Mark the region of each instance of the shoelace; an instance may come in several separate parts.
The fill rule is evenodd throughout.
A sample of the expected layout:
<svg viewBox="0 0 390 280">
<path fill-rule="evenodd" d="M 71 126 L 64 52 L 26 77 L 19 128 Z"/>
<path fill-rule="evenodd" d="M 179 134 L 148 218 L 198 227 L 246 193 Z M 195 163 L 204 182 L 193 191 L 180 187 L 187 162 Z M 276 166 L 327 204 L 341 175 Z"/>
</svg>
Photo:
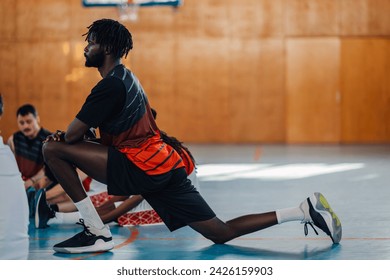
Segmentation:
<svg viewBox="0 0 390 280">
<path fill-rule="evenodd" d="M 306 225 L 310 225 L 313 229 L 317 236 L 318 234 L 318 233 L 314 227 L 312 223 L 313 222 L 308 222 L 308 221 L 304 223 L 304 232 L 306 237 L 308 234 L 308 226 Z"/>
<path fill-rule="evenodd" d="M 89 227 L 85 225 L 84 221 L 83 219 L 79 219 L 79 220 L 80 221 L 75 223 L 81 225 L 84 227 L 84 231 L 83 232 L 88 236 L 95 236 L 95 234 L 94 234 L 89 231 Z"/>
</svg>

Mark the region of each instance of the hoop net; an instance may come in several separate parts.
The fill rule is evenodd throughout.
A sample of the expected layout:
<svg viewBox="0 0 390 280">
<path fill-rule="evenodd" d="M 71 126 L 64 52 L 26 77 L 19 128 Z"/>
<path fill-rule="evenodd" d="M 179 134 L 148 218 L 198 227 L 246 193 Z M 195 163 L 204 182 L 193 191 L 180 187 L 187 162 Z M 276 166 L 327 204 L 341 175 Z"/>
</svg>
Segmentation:
<svg viewBox="0 0 390 280">
<path fill-rule="evenodd" d="M 122 21 L 131 21 L 133 22 L 138 20 L 138 14 L 140 6 L 140 3 L 137 3 L 137 1 L 123 1 L 123 3 L 119 4 L 118 7 L 119 19 Z"/>
</svg>

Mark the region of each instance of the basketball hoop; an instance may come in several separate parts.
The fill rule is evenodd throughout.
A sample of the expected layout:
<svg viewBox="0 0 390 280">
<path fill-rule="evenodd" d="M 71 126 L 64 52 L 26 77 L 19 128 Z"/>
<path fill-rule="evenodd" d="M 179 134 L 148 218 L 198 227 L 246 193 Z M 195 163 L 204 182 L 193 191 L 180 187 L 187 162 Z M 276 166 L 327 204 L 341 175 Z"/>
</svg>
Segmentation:
<svg viewBox="0 0 390 280">
<path fill-rule="evenodd" d="M 136 3 L 132 3 L 124 2 L 118 5 L 119 20 L 120 19 L 122 21 L 129 21 L 133 22 L 137 21 L 140 4 Z"/>
</svg>

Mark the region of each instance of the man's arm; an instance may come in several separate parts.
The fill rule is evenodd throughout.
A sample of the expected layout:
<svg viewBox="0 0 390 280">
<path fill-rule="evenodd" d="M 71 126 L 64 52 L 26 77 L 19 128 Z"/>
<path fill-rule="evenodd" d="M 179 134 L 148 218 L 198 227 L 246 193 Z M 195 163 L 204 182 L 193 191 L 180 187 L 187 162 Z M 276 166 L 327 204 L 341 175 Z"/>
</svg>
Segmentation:
<svg viewBox="0 0 390 280">
<path fill-rule="evenodd" d="M 27 178 L 24 182 L 25 188 L 27 188 L 31 186 L 38 188 L 39 184 L 39 180 L 41 180 L 44 176 L 45 178 L 45 171 L 44 167 L 41 169 L 35 174 L 29 178 Z"/>
<path fill-rule="evenodd" d="M 69 144 L 71 144 L 84 140 L 84 135 L 86 134 L 90 127 L 88 125 L 76 118 L 69 125 L 64 137 L 64 141 Z"/>
<path fill-rule="evenodd" d="M 106 223 L 117 219 L 122 215 L 128 212 L 139 204 L 143 201 L 143 197 L 140 195 L 132 195 L 121 204 L 117 207 L 111 211 L 105 214 L 100 214 L 100 216 L 103 222 Z"/>
<path fill-rule="evenodd" d="M 8 139 L 7 144 L 10 148 L 13 153 L 15 154 L 15 150 L 13 138 L 13 135 L 11 135 Z"/>
</svg>

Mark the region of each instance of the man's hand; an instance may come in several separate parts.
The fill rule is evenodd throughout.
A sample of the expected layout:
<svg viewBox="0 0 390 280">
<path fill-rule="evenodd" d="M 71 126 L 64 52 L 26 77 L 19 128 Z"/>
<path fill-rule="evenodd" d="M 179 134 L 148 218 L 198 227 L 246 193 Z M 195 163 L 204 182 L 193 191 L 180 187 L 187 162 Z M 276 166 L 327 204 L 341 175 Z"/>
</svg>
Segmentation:
<svg viewBox="0 0 390 280">
<path fill-rule="evenodd" d="M 56 132 L 52 134 L 47 136 L 46 138 L 43 142 L 43 143 L 55 141 L 58 142 L 63 142 L 64 140 L 65 132 L 63 131 L 57 130 Z"/>
</svg>

